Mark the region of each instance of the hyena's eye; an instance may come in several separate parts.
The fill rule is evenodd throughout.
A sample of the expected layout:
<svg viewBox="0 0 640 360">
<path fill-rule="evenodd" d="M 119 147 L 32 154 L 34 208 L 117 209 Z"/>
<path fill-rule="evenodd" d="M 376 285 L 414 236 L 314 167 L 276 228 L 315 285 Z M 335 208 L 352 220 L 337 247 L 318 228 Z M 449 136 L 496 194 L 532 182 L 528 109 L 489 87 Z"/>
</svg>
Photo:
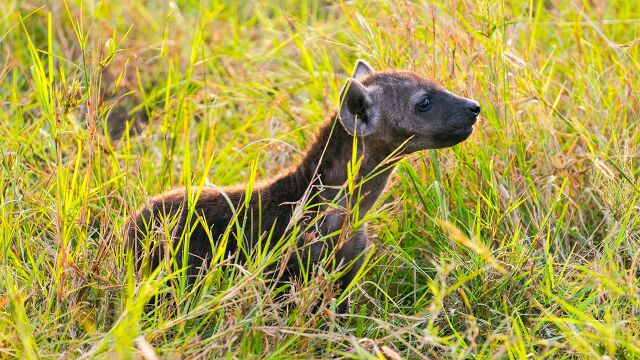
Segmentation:
<svg viewBox="0 0 640 360">
<path fill-rule="evenodd" d="M 420 112 L 424 112 L 428 111 L 431 106 L 431 100 L 427 97 L 426 97 L 416 105 L 416 109 Z"/>
</svg>

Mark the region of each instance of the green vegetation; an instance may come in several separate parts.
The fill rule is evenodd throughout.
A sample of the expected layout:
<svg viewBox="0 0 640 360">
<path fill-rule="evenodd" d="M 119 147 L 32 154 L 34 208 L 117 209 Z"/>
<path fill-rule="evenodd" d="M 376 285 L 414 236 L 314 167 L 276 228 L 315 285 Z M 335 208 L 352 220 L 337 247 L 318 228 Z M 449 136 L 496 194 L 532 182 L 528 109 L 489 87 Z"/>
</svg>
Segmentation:
<svg viewBox="0 0 640 360">
<path fill-rule="evenodd" d="M 77 357 L 244 358 L 338 357 L 371 358 L 640 358 L 640 130 L 640 9 L 634 1 L 442 1 L 418 3 L 391 0 L 370 2 L 275 1 L 241 5 L 233 1 L 200 0 L 158 1 L 2 0 L 0 8 L 0 358 Z M 260 254 L 244 268 L 221 262 L 192 290 L 163 271 L 145 280 L 135 279 L 131 262 L 123 257 L 121 229 L 126 218 L 151 195 L 176 186 L 227 185 L 269 177 L 295 161 L 326 113 L 338 100 L 338 92 L 357 57 L 368 60 L 375 68 L 400 68 L 423 72 L 453 91 L 478 100 L 484 110 L 472 138 L 454 148 L 420 153 L 403 161 L 392 178 L 389 190 L 370 215 L 375 252 L 364 277 L 349 290 L 352 311 L 338 318 L 330 310 L 311 310 L 310 302 L 325 292 L 325 276 L 310 279 L 294 291 L 288 304 L 278 304 L 261 271 Z M 115 141 L 104 135 L 124 116 L 145 131 Z M 145 312 L 145 304 L 156 293 L 164 298 L 153 311 Z"/>
</svg>

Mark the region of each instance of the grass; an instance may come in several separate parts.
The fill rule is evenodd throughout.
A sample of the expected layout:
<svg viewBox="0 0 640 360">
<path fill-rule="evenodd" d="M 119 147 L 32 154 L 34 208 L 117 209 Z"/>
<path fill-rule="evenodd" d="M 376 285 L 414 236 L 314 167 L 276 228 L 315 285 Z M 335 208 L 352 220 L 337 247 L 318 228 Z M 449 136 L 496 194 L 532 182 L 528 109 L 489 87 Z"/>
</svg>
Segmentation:
<svg viewBox="0 0 640 360">
<path fill-rule="evenodd" d="M 640 358 L 640 160 L 640 76 L 640 9 L 632 1 L 497 1 L 372 2 L 268 1 L 245 4 L 213 0 L 164 2 L 38 1 L 4 0 L 0 7 L 0 358 L 198 358 L 574 358 Z M 471 139 L 451 149 L 421 152 L 403 161 L 393 176 L 388 190 L 369 217 L 375 250 L 364 277 L 349 290 L 351 311 L 334 322 L 331 311 L 308 311 L 309 302 L 323 292 L 324 276 L 307 280 L 285 312 L 273 299 L 273 289 L 263 280 L 259 257 L 244 268 L 218 263 L 200 287 L 173 286 L 166 272 L 135 281 L 131 262 L 123 257 L 120 231 L 125 219 L 151 195 L 179 185 L 228 185 L 271 176 L 295 161 L 328 110 L 338 102 L 338 92 L 356 58 L 364 58 L 378 68 L 401 68 L 425 73 L 453 91 L 480 101 L 484 113 Z M 107 120 L 125 117 L 144 132 L 114 141 L 105 135 L 115 125 Z M 175 300 L 176 307 L 160 303 L 154 312 L 143 311 L 147 300 L 158 293 Z"/>
</svg>

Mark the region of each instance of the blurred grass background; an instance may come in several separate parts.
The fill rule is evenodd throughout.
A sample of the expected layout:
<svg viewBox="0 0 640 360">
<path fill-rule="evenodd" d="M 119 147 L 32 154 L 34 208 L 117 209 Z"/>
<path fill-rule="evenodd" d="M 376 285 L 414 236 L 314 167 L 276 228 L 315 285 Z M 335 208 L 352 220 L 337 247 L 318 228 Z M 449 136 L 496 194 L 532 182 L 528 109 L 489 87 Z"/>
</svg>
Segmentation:
<svg viewBox="0 0 640 360">
<path fill-rule="evenodd" d="M 130 358 L 435 358 L 636 358 L 640 356 L 640 239 L 640 128 L 640 8 L 633 1 L 514 1 L 251 1 L 29 1 L 3 0 L 0 9 L 0 358 Z M 274 301 L 260 273 L 227 267 L 214 268 L 210 281 L 190 292 L 168 286 L 166 273 L 135 283 L 130 264 L 122 257 L 120 230 L 127 216 L 153 194 L 187 183 L 229 185 L 246 181 L 255 165 L 258 178 L 267 178 L 296 161 L 327 112 L 338 102 L 338 92 L 357 58 L 363 58 L 379 69 L 398 68 L 424 73 L 452 91 L 480 101 L 483 110 L 480 122 L 470 139 L 454 148 L 416 154 L 401 163 L 372 216 L 371 235 L 377 251 L 366 276 L 351 289 L 352 310 L 335 323 L 330 311 L 309 312 L 307 302 L 324 291 L 312 281 L 304 285 L 295 304 L 284 311 Z M 179 303 L 148 313 L 142 310 L 149 296 L 165 293 Z"/>
</svg>

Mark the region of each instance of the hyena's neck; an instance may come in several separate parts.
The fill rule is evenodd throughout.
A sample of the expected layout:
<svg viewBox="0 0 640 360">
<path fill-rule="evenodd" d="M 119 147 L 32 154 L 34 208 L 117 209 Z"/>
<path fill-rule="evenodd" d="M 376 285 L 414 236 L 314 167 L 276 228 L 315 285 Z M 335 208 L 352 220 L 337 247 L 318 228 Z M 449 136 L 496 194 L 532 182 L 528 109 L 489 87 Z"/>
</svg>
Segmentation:
<svg viewBox="0 0 640 360">
<path fill-rule="evenodd" d="M 340 205 L 345 206 L 348 198 L 352 206 L 357 202 L 359 206 L 359 213 L 360 217 L 364 216 L 370 209 L 383 192 L 397 159 L 389 159 L 393 150 L 362 138 L 357 138 L 354 160 L 354 139 L 337 120 L 336 115 L 332 115 L 322 126 L 315 139 L 308 148 L 300 163 L 289 172 L 273 182 L 272 186 L 279 188 L 288 195 L 286 201 L 298 201 L 306 196 L 310 198 L 316 197 L 314 202 L 330 202 L 337 200 Z M 354 166 L 359 163 L 357 176 L 353 177 L 355 187 L 344 186 L 349 179 L 349 167 Z M 349 189 L 354 190 L 351 194 Z"/>
</svg>

